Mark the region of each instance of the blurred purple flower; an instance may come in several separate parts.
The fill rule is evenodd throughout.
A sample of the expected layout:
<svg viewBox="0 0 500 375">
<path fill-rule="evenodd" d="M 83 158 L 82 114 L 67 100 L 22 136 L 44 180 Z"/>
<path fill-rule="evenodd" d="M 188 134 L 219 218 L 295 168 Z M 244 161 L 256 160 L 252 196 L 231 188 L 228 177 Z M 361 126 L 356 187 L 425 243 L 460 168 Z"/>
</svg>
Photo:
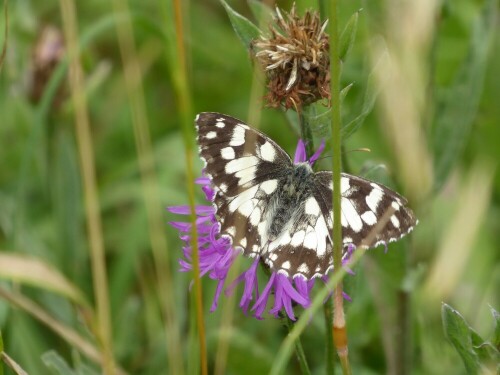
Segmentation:
<svg viewBox="0 0 500 375">
<path fill-rule="evenodd" d="M 246 314 L 249 308 L 257 319 L 262 319 L 271 295 L 274 295 L 274 303 L 269 313 L 277 317 L 282 310 L 290 319 L 295 320 L 293 305 L 296 304 L 306 308 L 310 306 L 310 293 L 315 283 L 316 279 L 308 280 L 300 276 L 292 279 L 280 273 L 272 272 L 263 290 L 259 291 L 257 268 L 261 258 L 256 257 L 249 268 L 236 278 L 230 285 L 225 288 L 225 295 L 230 294 L 238 284 L 243 283 L 244 289 L 239 305 Z M 217 308 L 218 301 L 223 290 L 230 268 L 240 253 L 232 247 L 229 239 L 220 236 L 220 226 L 215 217 L 215 208 L 211 205 L 215 192 L 208 177 L 201 177 L 196 180 L 197 184 L 201 185 L 209 204 L 196 206 L 196 225 L 198 232 L 198 239 L 200 270 L 201 277 L 207 274 L 210 278 L 218 282 L 210 312 Z M 192 271 L 192 251 L 190 243 L 190 234 L 191 224 L 187 222 L 169 222 L 173 227 L 179 230 L 180 238 L 184 241 L 183 252 L 184 258 L 179 261 L 182 272 Z M 299 139 L 294 158 L 294 163 L 308 162 L 312 165 L 319 157 L 324 148 L 324 141 L 313 155 L 307 160 L 305 145 L 303 141 Z M 189 215 L 190 211 L 189 206 L 168 207 L 169 211 L 176 214 Z M 344 258 L 344 264 L 347 264 L 354 249 L 349 246 L 348 253 Z M 326 275 L 319 279 L 326 283 L 329 279 Z M 345 293 L 345 298 L 350 299 Z"/>
</svg>

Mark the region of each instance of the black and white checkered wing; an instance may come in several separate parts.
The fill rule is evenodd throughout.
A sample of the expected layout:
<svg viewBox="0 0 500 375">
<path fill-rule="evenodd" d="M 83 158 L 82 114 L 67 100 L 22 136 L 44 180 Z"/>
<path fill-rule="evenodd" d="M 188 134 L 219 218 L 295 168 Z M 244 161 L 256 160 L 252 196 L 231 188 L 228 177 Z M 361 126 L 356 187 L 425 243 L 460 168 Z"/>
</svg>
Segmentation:
<svg viewBox="0 0 500 375">
<path fill-rule="evenodd" d="M 232 117 L 216 113 L 202 113 L 197 116 L 196 121 L 200 156 L 205 163 L 205 172 L 211 179 L 216 189 L 214 203 L 217 209 L 216 217 L 221 224 L 221 233 L 231 238 L 233 246 L 241 248 L 246 255 L 254 256 L 260 252 L 264 234 L 266 233 L 268 225 L 266 221 L 270 198 L 279 186 L 277 176 L 282 174 L 283 170 L 292 168 L 293 163 L 289 156 L 270 138 Z"/>
<path fill-rule="evenodd" d="M 270 242 L 268 247 L 264 253 L 264 260 L 272 269 L 292 277 L 300 275 L 308 279 L 325 275 L 333 268 L 333 243 L 331 235 L 333 227 L 332 190 L 332 172 L 322 171 L 314 174 L 310 196 L 303 200 L 286 229 L 278 238 Z M 342 173 L 341 178 L 341 218 L 343 242 L 346 257 L 348 245 L 366 248 L 375 247 L 381 244 L 385 244 L 398 240 L 413 229 L 417 221 L 412 211 L 406 206 L 407 200 L 390 189 L 380 184 L 358 177 Z M 367 242 L 370 232 L 389 208 L 394 211 L 386 225 L 377 232 L 373 240 Z"/>
<path fill-rule="evenodd" d="M 411 231 L 417 223 L 415 216 L 411 209 L 406 206 L 407 200 L 392 190 L 382 185 L 363 178 L 343 173 L 341 177 L 341 219 L 343 240 L 344 246 L 351 244 L 357 247 L 369 248 L 388 243 L 398 240 Z M 329 211 L 332 216 L 332 172 L 323 171 L 315 174 L 317 194 L 321 195 L 322 207 L 323 212 Z M 385 227 L 378 231 L 372 241 L 366 243 L 368 235 L 388 209 L 394 210 Z M 332 224 L 331 219 L 327 221 L 331 230 Z"/>
<path fill-rule="evenodd" d="M 205 164 L 205 172 L 210 178 L 216 190 L 214 201 L 217 210 L 216 216 L 221 225 L 221 234 L 230 238 L 234 247 L 243 250 L 247 256 L 260 256 L 272 270 L 291 277 L 302 276 L 308 279 L 325 275 L 332 267 L 332 240 L 331 235 L 333 224 L 332 197 L 332 173 L 327 171 L 314 173 L 309 163 L 293 164 L 291 158 L 270 138 L 234 118 L 217 113 L 201 113 L 196 120 L 200 155 Z M 341 220 L 344 249 L 351 245 L 358 247 L 372 247 L 398 240 L 413 229 L 417 222 L 413 213 L 406 205 L 406 199 L 384 186 L 352 175 L 341 174 Z M 386 225 L 369 241 L 369 234 L 388 209 L 394 210 Z"/>
</svg>

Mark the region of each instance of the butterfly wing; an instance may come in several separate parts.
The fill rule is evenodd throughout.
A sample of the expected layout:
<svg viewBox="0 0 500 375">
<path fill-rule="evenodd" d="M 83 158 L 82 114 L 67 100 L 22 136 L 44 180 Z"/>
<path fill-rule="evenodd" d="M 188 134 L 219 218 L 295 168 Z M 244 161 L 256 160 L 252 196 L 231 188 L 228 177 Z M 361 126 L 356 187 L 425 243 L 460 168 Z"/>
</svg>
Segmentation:
<svg viewBox="0 0 500 375">
<path fill-rule="evenodd" d="M 234 246 L 242 249 L 246 255 L 252 256 L 258 254 L 265 239 L 268 227 L 266 220 L 270 198 L 278 187 L 278 178 L 287 170 L 292 169 L 292 160 L 275 142 L 263 134 L 251 128 L 241 121 L 232 117 L 216 113 L 202 113 L 197 116 L 196 121 L 200 156 L 205 163 L 205 172 L 211 179 L 216 189 L 214 203 L 217 209 L 216 217 L 221 224 L 221 234 L 230 237 Z"/>
<path fill-rule="evenodd" d="M 406 199 L 387 187 L 364 178 L 342 173 L 341 178 L 341 218 L 343 242 L 344 246 L 351 244 L 357 247 L 369 248 L 398 240 L 412 230 L 417 223 L 414 213 L 406 205 Z M 332 173 L 327 171 L 316 172 L 316 195 L 322 203 L 322 210 L 324 214 L 327 210 L 332 216 Z M 366 242 L 369 234 L 382 217 L 389 210 L 394 210 L 387 223 L 374 237 L 370 242 Z M 332 220 L 327 220 L 330 230 L 332 227 Z"/>
<path fill-rule="evenodd" d="M 278 239 L 271 242 L 264 254 L 266 263 L 275 271 L 280 272 L 292 277 L 300 275 L 308 279 L 325 275 L 332 269 L 333 263 L 331 234 L 333 227 L 332 190 L 332 172 L 322 171 L 315 174 L 312 189 L 312 194 L 298 207 L 293 219 Z M 406 205 L 407 201 L 401 196 L 383 185 L 358 177 L 346 174 L 341 174 L 341 220 L 344 250 L 350 245 L 366 248 L 374 247 L 380 244 L 396 241 L 411 231 L 417 222 L 413 213 Z M 367 242 L 369 234 L 386 211 L 392 207 L 394 211 L 386 225 L 375 236 L 371 241 Z M 343 258 L 348 254 L 345 250 Z"/>
</svg>

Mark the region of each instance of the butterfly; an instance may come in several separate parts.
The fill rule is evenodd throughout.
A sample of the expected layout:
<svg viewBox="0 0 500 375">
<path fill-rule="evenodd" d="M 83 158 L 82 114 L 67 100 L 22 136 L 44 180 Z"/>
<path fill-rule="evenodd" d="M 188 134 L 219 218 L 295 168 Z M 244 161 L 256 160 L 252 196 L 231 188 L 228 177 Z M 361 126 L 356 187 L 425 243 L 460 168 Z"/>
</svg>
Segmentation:
<svg viewBox="0 0 500 375">
<path fill-rule="evenodd" d="M 205 174 L 210 178 L 215 190 L 213 201 L 222 237 L 229 238 L 234 248 L 240 250 L 248 257 L 259 257 L 274 271 L 294 278 L 300 275 L 307 279 L 324 276 L 333 268 L 332 241 L 331 235 L 333 224 L 332 194 L 333 188 L 331 171 L 314 172 L 308 162 L 294 164 L 289 155 L 269 137 L 235 118 L 223 114 L 206 112 L 198 115 L 195 120 L 200 157 L 205 165 Z M 341 173 L 341 216 L 343 248 L 343 256 L 347 256 L 349 247 L 373 247 L 398 240 L 412 230 L 417 223 L 415 216 L 407 206 L 406 199 L 383 185 L 356 176 Z M 367 236 L 388 209 L 393 212 L 386 224 L 368 243 Z"/>
</svg>

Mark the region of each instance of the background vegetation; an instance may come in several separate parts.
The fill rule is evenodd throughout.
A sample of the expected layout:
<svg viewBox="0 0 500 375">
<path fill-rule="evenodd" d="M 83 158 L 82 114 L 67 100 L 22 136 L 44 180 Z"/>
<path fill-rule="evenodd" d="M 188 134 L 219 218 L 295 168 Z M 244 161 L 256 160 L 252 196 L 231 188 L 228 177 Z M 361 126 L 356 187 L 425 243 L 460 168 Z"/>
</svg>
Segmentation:
<svg viewBox="0 0 500 375">
<path fill-rule="evenodd" d="M 189 287 L 192 275 L 177 273 L 181 242 L 167 222 L 177 219 L 163 209 L 170 205 L 186 204 L 186 163 L 180 122 L 186 114 L 174 89 L 179 79 L 176 61 L 173 8 L 170 1 L 79 1 L 72 16 L 71 1 L 10 1 L 7 46 L 0 72 L 0 323 L 4 351 L 30 374 L 67 373 L 101 373 L 99 362 L 110 349 L 121 370 L 131 374 L 196 373 L 198 366 L 197 336 Z M 493 336 L 494 324 L 490 309 L 499 307 L 500 176 L 497 171 L 500 158 L 500 30 L 497 1 L 453 0 L 418 7 L 389 0 L 341 1 L 341 31 L 353 13 L 361 9 L 355 41 L 342 70 L 342 87 L 354 83 L 343 103 L 344 124 L 364 113 L 362 126 L 343 143 L 345 167 L 351 172 L 387 183 L 409 198 L 421 222 L 412 236 L 403 242 L 368 252 L 345 286 L 354 301 L 346 304 L 351 363 L 355 374 L 391 373 L 452 374 L 467 373 L 459 355 L 445 335 L 441 318 L 442 302 L 455 307 L 484 340 Z M 298 139 L 286 116 L 278 110 L 263 109 L 259 122 L 260 96 L 248 54 L 233 31 L 224 7 L 216 0 L 184 2 L 184 35 L 194 112 L 215 111 L 250 120 L 291 153 Z M 216 283 L 203 279 L 204 306 L 210 374 L 267 374 L 286 332 L 279 321 L 270 316 L 261 322 L 244 315 L 229 297 L 214 314 L 208 312 Z M 310 323 L 301 339 L 313 373 L 324 373 L 325 327 L 320 313 Z M 82 84 L 74 101 L 70 100 L 75 76 L 68 73 L 66 53 L 75 53 L 76 39 L 81 43 Z M 84 199 L 92 199 L 92 178 L 87 180 L 84 167 L 94 167 L 99 210 L 89 211 Z M 255 2 L 231 1 L 233 8 L 258 23 L 251 10 Z M 328 137 L 328 122 L 313 116 L 315 138 Z M 5 8 L 0 17 L 0 46 L 5 45 Z M 297 2 L 299 12 L 318 4 L 303 0 Z M 286 373 L 301 373 L 293 357 Z M 106 279 L 93 276 L 100 265 L 105 265 Z M 458 341 L 471 346 L 467 328 Z M 290 9 L 291 1 L 279 1 L 280 8 Z M 193 153 L 196 175 L 202 166 Z M 86 122 L 90 125 L 90 140 L 84 137 Z M 89 221 L 95 225 L 91 236 L 87 230 Z M 370 153 L 351 151 L 359 148 L 370 148 Z M 203 201 L 201 191 L 196 191 L 198 203 Z M 482 356 L 468 347 L 470 356 Z M 105 320 L 109 303 L 110 321 Z M 72 27 L 78 33 L 70 39 Z M 99 256 L 102 243 L 105 257 Z"/>
</svg>

